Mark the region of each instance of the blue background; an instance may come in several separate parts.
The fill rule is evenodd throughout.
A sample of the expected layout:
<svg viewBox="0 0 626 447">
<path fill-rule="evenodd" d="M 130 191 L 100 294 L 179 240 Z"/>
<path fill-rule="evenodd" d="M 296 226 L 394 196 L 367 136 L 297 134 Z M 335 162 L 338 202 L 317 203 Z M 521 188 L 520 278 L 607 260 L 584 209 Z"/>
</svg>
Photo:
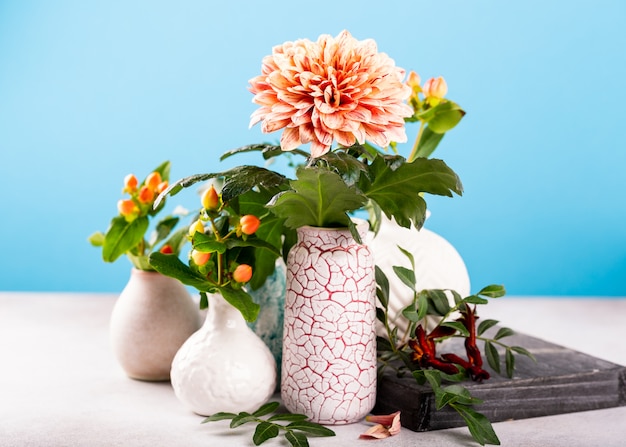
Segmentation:
<svg viewBox="0 0 626 447">
<path fill-rule="evenodd" d="M 260 72 L 261 59 L 283 41 L 348 30 L 358 39 L 373 38 L 404 69 L 417 71 L 424 78 L 443 75 L 449 84 L 449 97 L 463 106 L 468 115 L 444 140 L 435 155 L 444 159 L 461 177 L 466 191 L 462 198 L 428 200 L 432 214 L 427 226 L 447 238 L 464 257 L 474 286 L 502 282 L 512 295 L 626 295 L 626 208 L 623 194 L 626 186 L 626 133 L 624 105 L 626 101 L 626 3 L 619 0 L 545 2 L 459 1 L 341 1 L 291 2 L 123 1 L 0 1 L 0 290 L 119 291 L 127 281 L 130 264 L 124 258 L 113 264 L 102 263 L 99 251 L 88 244 L 87 237 L 96 230 L 105 230 L 116 209 L 123 176 L 132 171 L 141 178 L 164 160 L 171 159 L 173 179 L 201 172 L 211 172 L 246 162 L 262 162 L 255 157 L 236 157 L 222 164 L 217 159 L 225 150 L 249 143 L 278 140 L 280 134 L 262 135 L 258 127 L 248 129 L 249 115 L 254 109 L 247 81 Z M 196 194 L 190 191 L 169 202 L 195 207 Z"/>
</svg>

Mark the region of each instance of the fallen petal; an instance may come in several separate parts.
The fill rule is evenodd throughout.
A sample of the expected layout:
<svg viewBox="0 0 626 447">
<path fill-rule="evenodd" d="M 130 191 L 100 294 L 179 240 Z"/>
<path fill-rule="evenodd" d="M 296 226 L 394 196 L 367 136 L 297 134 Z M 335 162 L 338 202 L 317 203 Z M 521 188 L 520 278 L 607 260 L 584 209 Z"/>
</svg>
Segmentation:
<svg viewBox="0 0 626 447">
<path fill-rule="evenodd" d="M 377 424 L 381 424 L 386 427 L 391 427 L 397 419 L 399 424 L 400 416 L 400 411 L 387 415 L 370 415 L 366 416 L 366 421 L 371 422 Z"/>
<path fill-rule="evenodd" d="M 359 439 L 383 439 L 391 436 L 390 431 L 381 424 L 376 425 L 371 427 L 364 433 L 359 436 Z"/>
</svg>

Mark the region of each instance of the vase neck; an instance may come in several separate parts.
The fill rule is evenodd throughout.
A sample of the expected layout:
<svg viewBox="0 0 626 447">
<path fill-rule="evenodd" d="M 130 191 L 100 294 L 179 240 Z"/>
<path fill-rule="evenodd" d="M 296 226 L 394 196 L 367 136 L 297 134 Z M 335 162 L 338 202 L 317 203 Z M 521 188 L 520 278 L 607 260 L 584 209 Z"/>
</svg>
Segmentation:
<svg viewBox="0 0 626 447">
<path fill-rule="evenodd" d="M 350 246 L 357 243 L 347 227 L 335 228 L 304 226 L 297 229 L 298 240 L 307 244 L 320 245 Z M 360 219 L 354 219 L 357 231 L 362 241 L 364 241 L 369 227 L 367 221 Z"/>
<path fill-rule="evenodd" d="M 239 310 L 234 307 L 230 304 L 219 294 L 209 295 L 209 306 L 207 320 L 215 327 L 220 327 L 229 329 L 233 329 L 246 325 L 245 321 Z"/>
</svg>

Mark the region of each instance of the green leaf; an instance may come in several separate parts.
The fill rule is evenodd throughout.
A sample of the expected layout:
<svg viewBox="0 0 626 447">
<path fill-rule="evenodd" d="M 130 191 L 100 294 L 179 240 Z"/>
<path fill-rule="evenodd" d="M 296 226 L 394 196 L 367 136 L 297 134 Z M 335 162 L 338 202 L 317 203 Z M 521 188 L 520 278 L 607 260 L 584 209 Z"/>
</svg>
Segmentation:
<svg viewBox="0 0 626 447">
<path fill-rule="evenodd" d="M 90 235 L 88 239 L 90 243 L 94 246 L 98 247 L 103 245 L 105 237 L 104 233 L 100 232 L 96 232 L 91 235 Z"/>
<path fill-rule="evenodd" d="M 425 291 L 429 300 L 433 305 L 435 309 L 437 314 L 441 316 L 446 315 L 450 310 L 450 306 L 447 295 L 443 290 L 439 289 L 430 289 Z"/>
<path fill-rule="evenodd" d="M 500 356 L 495 346 L 490 341 L 486 341 L 484 345 L 485 349 L 485 353 L 488 363 L 492 369 L 498 373 L 501 371 L 500 364 Z"/>
<path fill-rule="evenodd" d="M 200 298 L 199 307 L 201 310 L 206 309 L 207 309 L 209 305 L 208 302 L 208 297 L 206 292 L 201 291 L 200 294 Z"/>
<path fill-rule="evenodd" d="M 272 416 L 267 419 L 269 421 L 288 421 L 290 422 L 303 421 L 308 419 L 308 416 L 302 414 L 282 413 L 281 414 L 277 414 Z"/>
<path fill-rule="evenodd" d="M 470 407 L 464 405 L 452 403 L 451 405 L 465 421 L 471 434 L 475 441 L 482 445 L 488 444 L 495 445 L 500 445 L 500 442 L 490 422 L 487 418 Z"/>
<path fill-rule="evenodd" d="M 505 362 L 507 377 L 512 378 L 514 373 L 515 365 L 515 358 L 511 349 L 507 348 L 505 352 Z"/>
<path fill-rule="evenodd" d="M 450 327 L 458 331 L 461 335 L 465 337 L 469 337 L 470 336 L 469 332 L 465 326 L 460 322 L 456 321 L 448 321 L 441 323 L 441 326 L 448 327 Z"/>
<path fill-rule="evenodd" d="M 308 439 L 304 433 L 288 431 L 285 435 L 285 439 L 289 442 L 292 447 L 309 447 Z"/>
<path fill-rule="evenodd" d="M 416 291 L 415 286 L 416 279 L 414 271 L 404 267 L 400 266 L 392 266 L 393 270 L 398 278 L 413 291 Z"/>
<path fill-rule="evenodd" d="M 410 262 L 412 271 L 413 270 L 415 270 L 415 262 L 413 254 L 407 250 L 402 247 L 398 245 L 397 247 L 401 252 L 403 254 L 407 257 Z"/>
<path fill-rule="evenodd" d="M 253 435 L 253 443 L 258 446 L 269 439 L 277 437 L 279 433 L 279 428 L 277 425 L 267 422 L 260 422 L 257 426 Z"/>
<path fill-rule="evenodd" d="M 286 177 L 278 173 L 262 167 L 243 165 L 221 173 L 225 180 L 221 193 L 223 202 L 228 202 L 234 198 L 244 194 L 258 187 L 273 188 L 278 187 L 287 183 Z"/>
<path fill-rule="evenodd" d="M 512 346 L 510 349 L 519 354 L 524 355 L 536 362 L 537 361 L 535 357 L 531 352 L 524 348 L 519 346 Z"/>
<path fill-rule="evenodd" d="M 500 285 L 490 285 L 488 286 L 483 288 L 478 294 L 479 295 L 486 296 L 492 298 L 498 298 L 504 296 L 506 293 L 504 286 Z"/>
<path fill-rule="evenodd" d="M 326 437 L 335 436 L 335 432 L 323 426 L 323 425 L 308 421 L 296 421 L 287 425 L 287 428 L 291 430 L 298 430 L 313 435 L 322 437 Z"/>
<path fill-rule="evenodd" d="M 488 300 L 475 295 L 470 295 L 462 300 L 462 302 L 469 304 L 480 304 L 478 305 L 487 304 Z"/>
<path fill-rule="evenodd" d="M 494 338 L 496 340 L 513 335 L 515 333 L 512 329 L 504 327 L 499 329 Z"/>
<path fill-rule="evenodd" d="M 208 281 L 197 273 L 190 269 L 190 267 L 182 262 L 177 256 L 163 254 L 159 252 L 154 252 L 150 254 L 149 259 L 150 265 L 158 272 L 177 279 L 184 284 L 194 287 L 198 290 L 206 292 L 214 288 L 214 284 Z"/>
<path fill-rule="evenodd" d="M 233 289 L 227 286 L 219 289 L 219 291 L 222 296 L 227 302 L 240 311 L 242 315 L 247 322 L 254 322 L 256 319 L 260 310 L 259 304 L 255 303 L 250 295 L 243 290 L 239 289 Z"/>
<path fill-rule="evenodd" d="M 385 310 L 388 308 L 389 292 L 389 283 L 388 279 L 383 270 L 376 266 L 375 267 L 375 280 L 378 288 L 377 293 L 378 299 Z M 378 293 L 379 289 L 380 293 Z"/>
<path fill-rule="evenodd" d="M 233 155 L 241 153 L 250 152 L 261 152 L 264 159 L 267 160 L 286 153 L 282 150 L 280 146 L 268 144 L 251 144 L 227 151 L 220 158 L 220 162 L 228 158 Z M 306 158 L 310 155 L 308 153 L 299 149 L 292 150 L 287 153 L 295 153 L 301 155 Z"/>
<path fill-rule="evenodd" d="M 105 236 L 104 241 L 102 254 L 104 262 L 112 262 L 130 250 L 136 247 L 143 239 L 145 233 L 149 225 L 149 221 L 147 216 L 140 216 L 129 223 L 122 217 L 117 217 L 112 219 L 111 224 Z"/>
<path fill-rule="evenodd" d="M 431 130 L 429 126 L 427 126 L 423 129 L 415 156 L 416 158 L 419 157 L 428 158 L 435 150 L 444 136 L 444 133 L 436 133 Z"/>
<path fill-rule="evenodd" d="M 428 109 L 418 117 L 428 123 L 428 127 L 432 132 L 442 134 L 452 129 L 458 124 L 465 114 L 458 104 L 451 101 L 445 101 L 432 108 Z"/>
<path fill-rule="evenodd" d="M 413 303 L 406 307 L 407 308 L 402 309 L 402 315 L 408 320 L 415 323 L 419 322 L 421 319 L 416 307 L 415 303 Z"/>
<path fill-rule="evenodd" d="M 349 186 L 355 185 L 362 174 L 367 172 L 367 166 L 356 157 L 349 154 L 343 151 L 330 151 L 314 160 L 315 166 L 322 168 L 330 169 L 340 175 L 344 182 Z"/>
<path fill-rule="evenodd" d="M 376 316 L 378 320 L 382 323 L 385 323 L 386 319 L 386 315 L 385 311 L 381 308 L 380 307 L 376 307 Z"/>
<path fill-rule="evenodd" d="M 241 412 L 231 420 L 230 427 L 232 429 L 250 422 L 254 422 L 256 419 L 254 416 L 249 413 L 245 412 Z"/>
<path fill-rule="evenodd" d="M 238 415 L 234 413 L 224 412 L 219 412 L 205 418 L 201 423 L 205 423 L 223 420 L 232 419 L 234 418 Z"/>
<path fill-rule="evenodd" d="M 460 180 L 456 174 L 441 160 L 419 158 L 410 163 L 400 163 L 398 167 L 395 162 L 398 158 L 378 156 L 370 166 L 370 176 L 361 176 L 359 186 L 365 195 L 376 203 L 388 218 L 394 217 L 399 226 L 409 228 L 412 222 L 417 229 L 421 228 L 425 220 L 426 204 L 421 193 L 427 193 L 452 197 L 453 193 L 462 195 L 462 188 Z"/>
<path fill-rule="evenodd" d="M 300 168 L 297 171 L 297 179 L 290 182 L 292 190 L 286 191 L 277 195 L 272 202 L 268 205 L 274 214 L 285 219 L 284 224 L 290 228 L 297 228 L 305 225 L 320 227 L 347 227 L 351 220 L 346 213 L 362 207 L 367 199 L 355 189 L 348 187 L 338 174 L 320 169 Z"/>
<path fill-rule="evenodd" d="M 275 412 L 276 410 L 279 406 L 279 402 L 268 402 L 252 413 L 254 416 L 259 417 Z"/>
<path fill-rule="evenodd" d="M 428 295 L 426 291 L 421 291 L 418 295 L 417 302 L 418 318 L 419 320 L 423 320 L 426 316 L 428 312 L 429 306 L 429 304 Z"/>
<path fill-rule="evenodd" d="M 498 320 L 490 319 L 486 319 L 479 324 L 477 328 L 477 335 L 480 336 L 490 328 L 498 324 L 499 322 Z"/>
<path fill-rule="evenodd" d="M 377 346 L 377 350 L 382 351 L 393 351 L 393 347 L 390 341 L 387 339 L 383 337 L 379 336 L 376 337 Z"/>
<path fill-rule="evenodd" d="M 149 244 L 152 247 L 156 246 L 159 242 L 163 240 L 170 234 L 172 230 L 179 222 L 180 218 L 175 216 L 168 216 L 157 223 L 155 230 L 152 234 L 150 239 Z"/>
</svg>

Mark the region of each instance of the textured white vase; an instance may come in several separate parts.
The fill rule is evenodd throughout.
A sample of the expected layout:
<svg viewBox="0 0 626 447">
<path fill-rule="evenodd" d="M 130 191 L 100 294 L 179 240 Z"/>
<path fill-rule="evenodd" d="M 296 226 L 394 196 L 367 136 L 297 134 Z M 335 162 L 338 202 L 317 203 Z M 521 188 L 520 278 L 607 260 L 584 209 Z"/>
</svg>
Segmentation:
<svg viewBox="0 0 626 447">
<path fill-rule="evenodd" d="M 369 413 L 375 404 L 376 389 L 375 294 L 375 281 L 373 257 L 367 245 L 356 243 L 347 229 L 300 227 L 298 231 L 298 241 L 288 254 L 287 265 L 281 388 L 281 396 L 286 407 L 291 412 L 305 414 L 314 422 L 333 425 L 359 421 Z M 359 221 L 358 226 L 363 241 L 367 233 L 367 222 Z"/>
<path fill-rule="evenodd" d="M 184 405 L 199 415 L 208 416 L 221 411 L 238 413 L 243 411 L 252 412 L 266 402 L 274 392 L 276 385 L 276 365 L 273 355 L 265 344 L 247 325 L 240 312 L 229 304 L 219 295 L 210 295 L 207 317 L 201 329 L 195 333 L 185 342 L 176 355 L 172 364 L 171 381 L 175 394 Z"/>
<path fill-rule="evenodd" d="M 118 361 L 128 376 L 135 379 L 154 381 L 164 381 L 169 379 L 172 361 L 177 351 L 190 335 L 200 328 L 201 320 L 197 305 L 192 299 L 186 288 L 178 280 L 155 272 L 132 269 L 129 280 L 115 303 L 110 320 L 110 338 L 113 351 Z"/>
<path fill-rule="evenodd" d="M 411 253 L 414 257 L 416 282 L 418 290 L 429 289 L 449 289 L 457 291 L 463 297 L 468 296 L 470 292 L 470 279 L 464 261 L 458 252 L 446 239 L 424 227 L 418 231 L 413 227 L 409 229 L 401 227 L 393 220 L 386 219 L 384 215 L 379 232 L 369 243 L 374 253 L 376 265 L 384 271 L 390 283 L 390 293 L 388 314 L 393 326 L 398 326 L 398 335 L 401 339 L 405 335 L 407 324 L 400 312 L 413 301 L 413 293 L 396 275 L 393 270 L 393 266 L 411 267 L 410 262 L 397 246 L 399 246 Z M 382 325 L 378 324 L 377 329 L 378 334 L 383 336 Z"/>
</svg>

